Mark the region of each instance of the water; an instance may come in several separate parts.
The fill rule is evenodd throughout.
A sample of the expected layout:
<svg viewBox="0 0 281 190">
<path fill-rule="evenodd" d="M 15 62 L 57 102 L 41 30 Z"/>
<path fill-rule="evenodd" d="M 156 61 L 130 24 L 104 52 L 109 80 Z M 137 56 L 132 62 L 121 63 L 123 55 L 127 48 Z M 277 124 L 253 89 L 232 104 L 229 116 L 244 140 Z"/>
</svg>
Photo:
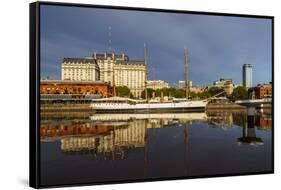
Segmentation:
<svg viewBox="0 0 281 190">
<path fill-rule="evenodd" d="M 42 185 L 56 185 L 80 183 L 89 183 L 109 181 L 179 177 L 191 177 L 222 174 L 230 175 L 239 173 L 272 172 L 272 122 L 270 114 L 261 114 L 250 116 L 243 112 L 236 113 L 230 112 L 215 112 L 206 113 L 172 114 L 141 114 L 137 115 L 131 114 L 98 114 L 78 119 L 55 119 L 50 118 L 41 120 L 41 172 L 40 177 Z"/>
</svg>

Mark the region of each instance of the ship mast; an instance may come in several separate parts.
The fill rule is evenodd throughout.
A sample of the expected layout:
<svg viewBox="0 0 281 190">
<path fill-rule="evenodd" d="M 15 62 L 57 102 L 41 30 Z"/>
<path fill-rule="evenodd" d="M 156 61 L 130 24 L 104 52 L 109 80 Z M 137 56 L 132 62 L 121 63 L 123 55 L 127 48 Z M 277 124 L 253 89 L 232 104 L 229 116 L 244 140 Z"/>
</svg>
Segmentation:
<svg viewBox="0 0 281 190">
<path fill-rule="evenodd" d="M 188 99 L 189 95 L 189 89 L 188 74 L 188 52 L 187 48 L 184 48 L 185 62 L 185 87 L 186 99 Z"/>
</svg>

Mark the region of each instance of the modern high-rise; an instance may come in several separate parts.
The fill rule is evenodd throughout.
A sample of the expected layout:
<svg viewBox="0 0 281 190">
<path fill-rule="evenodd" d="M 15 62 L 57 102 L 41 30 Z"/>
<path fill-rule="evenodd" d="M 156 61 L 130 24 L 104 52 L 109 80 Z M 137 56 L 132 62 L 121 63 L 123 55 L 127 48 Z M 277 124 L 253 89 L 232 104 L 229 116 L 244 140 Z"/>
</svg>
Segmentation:
<svg viewBox="0 0 281 190">
<path fill-rule="evenodd" d="M 253 78 L 252 74 L 253 76 L 252 72 L 253 74 L 252 68 L 253 70 L 253 65 L 249 64 L 244 64 L 243 67 L 243 74 L 242 79 L 243 77 L 242 81 L 243 79 L 243 86 L 247 88 L 251 88 L 253 84 Z"/>
</svg>

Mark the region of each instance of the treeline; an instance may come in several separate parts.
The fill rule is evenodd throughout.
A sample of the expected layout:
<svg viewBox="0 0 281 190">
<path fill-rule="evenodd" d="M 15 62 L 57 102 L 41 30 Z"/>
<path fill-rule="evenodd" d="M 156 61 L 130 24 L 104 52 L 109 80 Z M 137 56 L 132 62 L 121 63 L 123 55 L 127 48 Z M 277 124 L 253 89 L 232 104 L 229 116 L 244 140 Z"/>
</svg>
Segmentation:
<svg viewBox="0 0 281 190">
<path fill-rule="evenodd" d="M 159 89 L 154 90 L 150 88 L 148 88 L 147 91 L 148 98 L 152 98 L 153 96 L 153 92 L 155 93 L 155 97 L 160 97 L 162 92 L 164 96 L 179 98 L 184 98 L 186 97 L 186 93 L 184 89 L 169 88 L 165 88 Z M 210 97 L 210 94 L 206 91 L 205 91 L 201 93 L 189 92 L 189 98 L 194 99 L 205 99 Z M 141 93 L 141 97 L 144 98 L 145 98 L 145 90 Z"/>
<path fill-rule="evenodd" d="M 153 96 L 153 92 L 156 98 L 157 97 L 161 97 L 161 93 L 163 93 L 163 97 L 164 96 L 179 98 L 184 98 L 186 97 L 186 93 L 184 89 L 168 88 L 156 89 L 156 90 L 149 88 L 147 90 L 147 95 L 150 100 Z M 197 93 L 195 92 L 189 92 L 189 98 L 192 99 L 206 99 L 216 95 L 221 94 L 217 97 L 227 96 L 226 95 L 223 88 L 216 87 L 212 87 L 202 92 Z M 242 99 L 247 99 L 248 97 L 248 93 L 246 88 L 241 86 L 234 88 L 232 95 L 228 96 L 228 98 L 232 101 L 234 101 Z M 134 98 L 130 90 L 127 86 L 119 86 L 121 87 L 116 87 L 116 95 L 120 97 L 123 97 Z M 143 90 L 141 94 L 141 98 L 145 99 L 145 90 Z"/>
</svg>

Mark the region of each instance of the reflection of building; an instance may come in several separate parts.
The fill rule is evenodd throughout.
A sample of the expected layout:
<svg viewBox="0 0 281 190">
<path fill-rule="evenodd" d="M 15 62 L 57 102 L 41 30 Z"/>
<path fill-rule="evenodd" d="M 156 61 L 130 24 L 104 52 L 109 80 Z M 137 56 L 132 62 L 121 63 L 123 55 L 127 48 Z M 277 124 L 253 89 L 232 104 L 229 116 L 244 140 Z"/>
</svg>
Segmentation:
<svg viewBox="0 0 281 190">
<path fill-rule="evenodd" d="M 107 97 L 108 95 L 112 94 L 112 89 L 108 83 L 97 81 L 93 82 L 89 81 L 71 81 L 65 80 L 67 81 L 55 80 L 41 80 L 40 83 L 40 94 L 99 94 L 103 96 L 103 97 Z"/>
<path fill-rule="evenodd" d="M 272 97 L 272 84 L 268 83 L 270 84 L 267 84 L 259 85 L 255 87 L 249 88 L 248 92 L 250 97 L 253 98 L 258 99 Z"/>
<path fill-rule="evenodd" d="M 259 126 L 260 129 L 271 129 L 272 127 L 272 117 L 271 115 L 261 114 L 263 115 L 258 115 L 256 118 L 256 125 Z"/>
<path fill-rule="evenodd" d="M 233 91 L 234 87 L 234 85 L 232 79 L 222 78 L 220 78 L 220 79 L 214 82 L 213 85 L 214 87 L 223 88 L 227 95 L 231 95 Z"/>
<path fill-rule="evenodd" d="M 40 129 L 40 134 L 41 138 L 49 138 L 69 136 L 78 135 L 91 135 L 89 134 L 96 135 L 106 133 L 113 129 L 113 127 L 111 126 L 104 125 L 100 125 L 85 123 L 76 123 L 74 124 L 68 125 L 64 125 L 62 124 L 55 127 L 47 124 L 41 124 Z"/>
<path fill-rule="evenodd" d="M 82 80 L 91 81 L 95 81 L 99 80 L 110 83 L 111 85 L 120 86 L 127 86 L 135 97 L 141 97 L 141 92 L 145 89 L 146 75 L 146 66 L 144 60 L 129 60 L 128 56 L 124 54 L 105 53 L 101 54 L 94 53 L 91 58 L 65 58 L 61 66 L 62 72 L 62 80 L 71 80 L 84 81 Z"/>
<path fill-rule="evenodd" d="M 123 152 L 128 149 L 132 148 L 143 147 L 145 146 L 145 142 L 146 126 L 141 120 L 137 120 L 130 122 L 130 125 L 126 127 L 125 126 L 121 127 L 115 127 L 107 133 L 101 135 L 89 136 L 78 136 L 74 137 L 72 136 L 65 138 L 61 138 L 61 147 L 62 151 L 66 152 L 89 151 L 93 151 L 99 153 L 113 153 L 114 155 L 118 152 Z"/>
<path fill-rule="evenodd" d="M 156 89 L 169 88 L 169 84 L 166 82 L 162 80 L 148 80 L 147 83 L 147 88 L 150 88 L 156 90 Z"/>
<path fill-rule="evenodd" d="M 252 76 L 253 78 L 252 73 L 252 71 L 253 65 L 249 64 L 244 64 L 243 67 L 243 78 L 242 76 L 243 86 L 247 88 L 253 87 L 252 86 L 253 82 L 251 81 L 253 81 Z"/>
<path fill-rule="evenodd" d="M 230 112 L 208 112 L 208 119 L 210 122 L 210 123 L 223 128 L 226 129 L 227 129 L 233 126 L 233 114 Z"/>
<path fill-rule="evenodd" d="M 99 76 L 100 71 L 99 68 L 98 63 L 97 65 L 96 60 L 87 58 L 64 58 L 63 63 L 61 66 L 61 79 L 64 80 L 86 81 L 98 81 L 100 77 Z"/>
</svg>

